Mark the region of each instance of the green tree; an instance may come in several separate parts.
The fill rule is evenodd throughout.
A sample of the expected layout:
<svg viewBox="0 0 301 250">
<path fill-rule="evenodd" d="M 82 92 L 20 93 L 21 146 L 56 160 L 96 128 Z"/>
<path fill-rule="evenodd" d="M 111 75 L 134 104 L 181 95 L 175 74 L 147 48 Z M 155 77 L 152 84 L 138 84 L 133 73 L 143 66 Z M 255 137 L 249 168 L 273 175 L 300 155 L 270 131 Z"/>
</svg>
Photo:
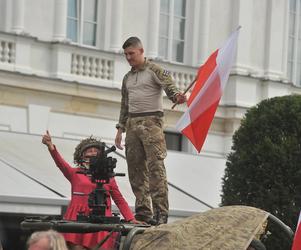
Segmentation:
<svg viewBox="0 0 301 250">
<path fill-rule="evenodd" d="M 301 96 L 294 95 L 290 96 L 278 97 L 262 101 L 255 107 L 250 109 L 242 120 L 240 128 L 236 131 L 233 137 L 233 144 L 231 153 L 228 155 L 222 189 L 222 205 L 235 205 L 239 204 L 257 207 L 267 211 L 276 216 L 293 229 L 295 229 L 301 207 Z M 286 246 L 274 239 L 272 243 L 267 240 L 268 249 L 290 249 Z"/>
</svg>

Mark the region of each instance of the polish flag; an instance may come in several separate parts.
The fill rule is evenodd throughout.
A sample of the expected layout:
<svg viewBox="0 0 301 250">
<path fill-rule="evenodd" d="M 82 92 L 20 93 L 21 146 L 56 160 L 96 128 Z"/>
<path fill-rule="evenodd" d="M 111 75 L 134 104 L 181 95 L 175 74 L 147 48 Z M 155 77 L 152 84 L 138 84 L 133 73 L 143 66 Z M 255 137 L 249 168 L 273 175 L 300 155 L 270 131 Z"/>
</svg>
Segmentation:
<svg viewBox="0 0 301 250">
<path fill-rule="evenodd" d="M 293 242 L 292 249 L 293 250 L 301 250 L 301 228 L 300 224 L 301 220 L 301 213 L 300 213 L 297 226 Z"/>
<path fill-rule="evenodd" d="M 188 108 L 187 110 L 176 124 L 176 129 L 186 136 L 194 146 L 198 152 L 200 152 L 206 138 L 208 131 L 213 119 L 224 89 L 229 77 L 230 71 L 234 60 L 239 32 L 239 27 L 228 39 L 222 47 L 214 52 L 207 60 L 205 64 L 200 67 L 197 76 L 196 82 L 191 94 L 187 102 Z"/>
</svg>

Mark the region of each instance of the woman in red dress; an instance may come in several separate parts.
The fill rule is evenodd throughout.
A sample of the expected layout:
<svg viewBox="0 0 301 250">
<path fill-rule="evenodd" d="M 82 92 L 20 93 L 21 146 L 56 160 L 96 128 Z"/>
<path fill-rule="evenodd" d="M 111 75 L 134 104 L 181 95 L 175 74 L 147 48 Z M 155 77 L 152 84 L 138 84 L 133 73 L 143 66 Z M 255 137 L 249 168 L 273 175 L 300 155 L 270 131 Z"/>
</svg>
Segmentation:
<svg viewBox="0 0 301 250">
<path fill-rule="evenodd" d="M 82 168 L 88 168 L 90 157 L 95 156 L 100 152 L 100 141 L 92 137 L 82 140 L 75 149 L 74 156 L 74 163 L 78 166 L 74 168 L 70 166 L 62 157 L 57 150 L 52 141 L 48 130 L 42 139 L 42 143 L 46 145 L 55 163 L 71 184 L 71 199 L 64 217 L 67 220 L 76 221 L 79 211 L 85 215 L 88 215 L 91 210 L 88 205 L 88 195 L 95 189 L 96 185 L 95 183 L 91 182 L 90 177 L 78 172 Z M 106 206 L 105 216 L 112 216 L 111 207 L 111 201 L 110 197 L 112 197 L 115 203 L 126 221 L 130 222 L 137 223 L 132 212 L 120 191 L 114 178 L 110 178 L 109 183 L 103 185 L 107 192 Z M 71 250 L 75 250 L 90 249 L 96 246 L 108 233 L 106 232 L 99 232 L 97 233 L 87 233 L 83 234 L 73 233 L 65 233 L 64 236 L 67 243 Z M 101 249 L 114 249 L 115 239 L 116 235 L 113 234 L 101 247 Z"/>
</svg>

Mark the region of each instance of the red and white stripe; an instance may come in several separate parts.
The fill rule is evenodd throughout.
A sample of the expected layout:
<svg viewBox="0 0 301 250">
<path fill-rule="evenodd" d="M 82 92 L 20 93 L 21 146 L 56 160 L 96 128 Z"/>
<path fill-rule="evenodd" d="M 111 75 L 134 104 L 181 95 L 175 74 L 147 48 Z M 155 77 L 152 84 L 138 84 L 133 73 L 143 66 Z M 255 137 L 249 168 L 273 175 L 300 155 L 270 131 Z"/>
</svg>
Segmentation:
<svg viewBox="0 0 301 250">
<path fill-rule="evenodd" d="M 195 86 L 188 101 L 187 100 L 188 109 L 187 110 L 176 124 L 176 128 L 190 140 L 199 153 L 205 140 L 216 110 L 229 77 L 230 72 L 234 59 L 238 39 L 239 29 L 232 33 L 232 34 L 221 48 L 217 50 L 209 57 L 204 65 L 200 67 Z"/>
</svg>

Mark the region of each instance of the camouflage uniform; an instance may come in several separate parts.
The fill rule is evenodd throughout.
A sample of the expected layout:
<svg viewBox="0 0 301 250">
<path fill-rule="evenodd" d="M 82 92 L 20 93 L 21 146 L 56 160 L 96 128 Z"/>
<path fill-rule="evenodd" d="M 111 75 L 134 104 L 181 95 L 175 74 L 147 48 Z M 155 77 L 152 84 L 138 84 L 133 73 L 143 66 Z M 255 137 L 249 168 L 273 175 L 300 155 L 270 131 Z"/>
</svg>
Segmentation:
<svg viewBox="0 0 301 250">
<path fill-rule="evenodd" d="M 132 70 L 126 74 L 123 80 L 121 107 L 119 122 L 116 127 L 121 128 L 126 132 L 126 153 L 129 178 L 131 186 L 136 198 L 135 209 L 137 219 L 145 221 L 149 221 L 153 218 L 159 223 L 166 223 L 168 215 L 168 190 L 164 160 L 166 156 L 166 144 L 163 129 L 162 88 L 168 96 L 173 102 L 175 95 L 180 92 L 176 87 L 168 71 L 151 62 L 146 60 L 143 68 L 137 71 Z"/>
<path fill-rule="evenodd" d="M 166 147 L 165 140 L 162 128 L 163 122 L 161 117 L 153 116 L 147 116 L 143 117 L 129 118 L 126 127 L 126 152 L 129 177 L 133 191 L 136 197 L 136 202 L 135 206 L 137 215 L 141 215 L 151 219 L 154 213 L 157 220 L 162 217 L 168 218 L 168 191 L 165 167 L 163 161 L 166 156 Z"/>
</svg>

